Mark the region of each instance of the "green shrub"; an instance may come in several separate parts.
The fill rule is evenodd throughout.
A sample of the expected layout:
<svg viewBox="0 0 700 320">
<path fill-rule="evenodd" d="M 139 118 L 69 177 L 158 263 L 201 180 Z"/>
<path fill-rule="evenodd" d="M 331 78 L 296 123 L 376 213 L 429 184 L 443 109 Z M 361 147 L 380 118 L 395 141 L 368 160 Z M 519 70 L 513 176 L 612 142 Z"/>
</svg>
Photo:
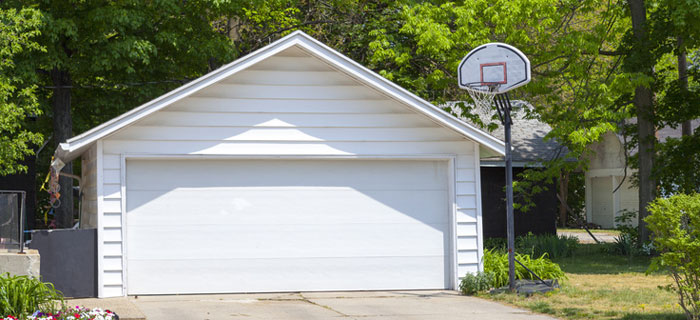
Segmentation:
<svg viewBox="0 0 700 320">
<path fill-rule="evenodd" d="M 615 239 L 610 248 L 610 253 L 620 255 L 632 255 L 636 244 L 635 237 L 628 233 L 620 233 Z"/>
<path fill-rule="evenodd" d="M 573 237 L 550 235 L 534 235 L 530 232 L 529 235 L 517 237 L 515 243 L 516 252 L 524 253 L 539 257 L 546 253 L 549 258 L 555 258 L 570 257 L 574 255 L 579 245 L 578 238 Z M 508 241 L 504 238 L 487 238 L 484 243 L 484 248 L 499 251 L 506 251 Z"/>
<path fill-rule="evenodd" d="M 653 252 L 653 246 L 649 243 L 639 244 L 638 228 L 633 225 L 633 221 L 636 221 L 638 216 L 636 211 L 622 210 L 615 219 L 617 225 L 616 229 L 621 232 L 615 239 L 614 245 L 609 248 L 611 249 L 608 253 L 628 256 L 639 255 L 651 255 Z"/>
<path fill-rule="evenodd" d="M 551 235 L 540 235 L 536 236 L 530 233 L 528 235 L 520 237 L 516 240 L 516 249 L 518 252 L 525 253 L 538 257 L 547 254 L 548 257 L 553 259 L 573 256 L 579 244 L 578 242 L 578 238 L 574 237 Z"/>
<path fill-rule="evenodd" d="M 493 279 L 493 275 L 489 273 L 479 272 L 475 274 L 468 273 L 461 280 L 459 288 L 461 293 L 465 295 L 472 295 L 478 292 L 483 291 L 489 290 L 492 286 Z"/>
<path fill-rule="evenodd" d="M 484 250 L 484 272 L 492 274 L 493 280 L 492 286 L 497 288 L 507 285 L 509 280 L 508 273 L 508 254 L 504 252 L 499 252 L 495 250 Z M 516 253 L 516 259 L 522 263 L 528 268 L 537 274 L 541 279 L 566 279 L 565 274 L 558 265 L 547 258 L 545 254 L 536 259 L 532 259 L 529 255 Z M 515 279 L 536 279 L 523 267 L 516 263 L 515 274 Z"/>
<path fill-rule="evenodd" d="M 0 276 L 0 315 L 12 315 L 22 319 L 38 310 L 50 310 L 57 311 L 59 306 L 63 300 L 62 294 L 53 287 L 52 283 L 43 283 L 38 279 L 25 276 L 12 276 L 7 273 Z"/>
<path fill-rule="evenodd" d="M 503 238 L 486 238 L 484 241 L 484 249 L 492 249 L 505 251 L 507 247 L 507 239 Z"/>
<path fill-rule="evenodd" d="M 675 284 L 674 290 L 679 294 L 679 304 L 685 312 L 688 319 L 700 319 L 700 194 L 687 195 L 679 194 L 666 199 L 658 198 L 648 206 L 650 214 L 645 220 L 649 229 L 654 234 L 654 243 L 660 255 L 654 258 L 649 270 L 654 271 L 664 268 L 670 272 Z"/>
</svg>

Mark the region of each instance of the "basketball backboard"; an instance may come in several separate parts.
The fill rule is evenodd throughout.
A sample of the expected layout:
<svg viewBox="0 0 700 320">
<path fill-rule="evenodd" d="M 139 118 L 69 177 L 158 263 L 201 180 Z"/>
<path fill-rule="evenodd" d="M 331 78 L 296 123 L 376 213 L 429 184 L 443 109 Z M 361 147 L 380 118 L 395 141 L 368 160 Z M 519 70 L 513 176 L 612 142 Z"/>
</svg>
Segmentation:
<svg viewBox="0 0 700 320">
<path fill-rule="evenodd" d="M 480 46 L 469 52 L 461 62 L 458 69 L 459 84 L 460 88 L 482 91 L 490 91 L 494 93 L 502 93 L 527 84 L 531 79 L 530 63 L 528 59 L 521 51 L 514 47 L 503 43 L 489 43 Z"/>
</svg>

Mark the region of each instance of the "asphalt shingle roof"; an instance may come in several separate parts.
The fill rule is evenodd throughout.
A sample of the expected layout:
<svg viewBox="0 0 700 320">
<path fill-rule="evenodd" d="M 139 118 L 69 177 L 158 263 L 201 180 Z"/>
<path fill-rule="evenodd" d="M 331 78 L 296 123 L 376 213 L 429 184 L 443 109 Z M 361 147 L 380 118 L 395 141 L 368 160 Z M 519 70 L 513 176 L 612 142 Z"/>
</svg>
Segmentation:
<svg viewBox="0 0 700 320">
<path fill-rule="evenodd" d="M 522 101 L 512 101 L 514 112 L 512 113 L 513 123 L 511 130 L 513 149 L 513 162 L 535 162 L 543 160 L 549 160 L 555 157 L 560 150 L 560 144 L 552 140 L 545 140 L 544 138 L 552 129 L 549 125 L 537 119 L 529 118 L 523 110 L 529 105 Z M 495 107 L 487 108 L 483 108 L 473 107 L 472 113 L 478 115 L 479 119 L 486 125 L 493 123 L 499 125 L 496 129 L 490 132 L 484 128 L 483 129 L 491 135 L 503 141 L 505 133 L 504 128 L 499 119 Z M 502 157 L 501 159 L 482 159 L 483 162 L 493 161 L 496 162 L 503 161 Z M 478 123 L 474 123 L 468 119 L 461 118 L 463 121 L 479 127 Z M 446 105 L 450 107 L 455 107 L 456 102 L 450 102 Z"/>
</svg>

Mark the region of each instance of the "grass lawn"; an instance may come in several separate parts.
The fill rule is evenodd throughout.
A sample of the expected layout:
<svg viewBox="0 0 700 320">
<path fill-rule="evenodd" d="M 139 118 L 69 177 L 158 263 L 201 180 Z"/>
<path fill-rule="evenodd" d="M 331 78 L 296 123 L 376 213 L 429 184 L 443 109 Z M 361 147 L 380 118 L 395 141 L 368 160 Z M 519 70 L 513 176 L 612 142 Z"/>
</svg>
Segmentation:
<svg viewBox="0 0 700 320">
<path fill-rule="evenodd" d="M 561 289 L 555 292 L 527 297 L 510 294 L 492 295 L 484 292 L 481 297 L 503 302 L 540 313 L 549 314 L 562 319 L 610 319 L 639 320 L 666 319 L 681 320 L 685 319 L 683 311 L 677 304 L 677 297 L 674 293 L 658 288 L 672 283 L 668 274 L 658 274 L 644 275 L 651 259 L 644 257 L 635 257 L 631 258 L 607 254 L 600 252 L 600 244 L 581 245 L 575 257 L 555 260 L 566 273 L 568 280 L 564 280 Z"/>
</svg>

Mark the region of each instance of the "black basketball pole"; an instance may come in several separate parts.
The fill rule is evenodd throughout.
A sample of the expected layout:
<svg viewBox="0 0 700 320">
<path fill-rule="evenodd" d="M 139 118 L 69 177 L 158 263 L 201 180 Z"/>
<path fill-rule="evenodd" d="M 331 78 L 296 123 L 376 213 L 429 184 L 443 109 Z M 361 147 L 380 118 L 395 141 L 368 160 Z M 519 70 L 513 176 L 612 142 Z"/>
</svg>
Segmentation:
<svg viewBox="0 0 700 320">
<path fill-rule="evenodd" d="M 509 273 L 509 289 L 511 292 L 515 290 L 515 274 L 514 241 L 514 227 L 513 204 L 513 188 L 512 165 L 511 140 L 511 129 L 512 121 L 511 114 L 512 108 L 509 97 L 507 93 L 496 95 L 494 101 L 501 121 L 504 126 L 505 136 L 505 155 L 506 177 L 506 200 L 507 204 L 506 208 L 507 220 L 507 239 L 508 251 Z"/>
</svg>

